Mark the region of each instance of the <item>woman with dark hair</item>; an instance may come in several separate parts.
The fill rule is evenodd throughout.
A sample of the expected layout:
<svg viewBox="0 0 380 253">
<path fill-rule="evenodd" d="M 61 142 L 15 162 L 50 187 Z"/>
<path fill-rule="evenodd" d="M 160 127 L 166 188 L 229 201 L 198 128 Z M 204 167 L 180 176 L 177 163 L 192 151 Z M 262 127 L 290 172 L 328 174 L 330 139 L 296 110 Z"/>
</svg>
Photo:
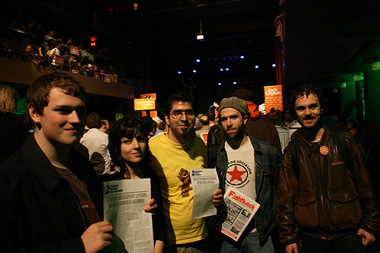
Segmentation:
<svg viewBox="0 0 380 253">
<path fill-rule="evenodd" d="M 150 153 L 148 149 L 148 143 L 147 132 L 142 125 L 139 120 L 132 117 L 123 117 L 116 122 L 110 129 L 109 136 L 109 149 L 112 160 L 115 165 L 115 174 L 111 175 L 104 175 L 104 180 L 130 179 L 147 178 L 151 178 L 151 188 L 152 198 L 148 207 L 144 208 L 145 211 L 150 211 L 152 205 L 155 212 L 153 216 L 153 230 L 155 242 L 155 253 L 163 251 L 166 240 L 166 228 L 164 215 L 162 207 L 162 201 L 159 183 L 159 179 L 150 167 Z"/>
</svg>

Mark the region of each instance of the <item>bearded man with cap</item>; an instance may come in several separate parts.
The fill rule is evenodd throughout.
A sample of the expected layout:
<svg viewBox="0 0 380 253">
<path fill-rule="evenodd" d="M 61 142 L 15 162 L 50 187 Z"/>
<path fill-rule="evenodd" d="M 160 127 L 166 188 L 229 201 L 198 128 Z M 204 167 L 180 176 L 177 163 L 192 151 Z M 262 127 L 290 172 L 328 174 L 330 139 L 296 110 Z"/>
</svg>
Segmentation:
<svg viewBox="0 0 380 253">
<path fill-rule="evenodd" d="M 262 115 L 261 114 L 257 106 L 254 101 L 255 100 L 254 95 L 249 89 L 241 88 L 236 90 L 232 93 L 232 97 L 237 97 L 246 101 L 249 109 L 251 113 L 248 119 L 245 130 L 248 134 L 255 138 L 266 142 L 277 148 L 280 152 L 282 150 L 280 141 L 278 133 L 275 126 L 270 119 Z"/>
<path fill-rule="evenodd" d="M 276 227 L 275 216 L 276 194 L 279 170 L 281 166 L 281 154 L 276 148 L 265 142 L 256 139 L 247 134 L 245 130 L 248 119 L 251 113 L 245 100 L 235 97 L 230 97 L 222 100 L 218 109 L 219 115 L 219 122 L 228 136 L 222 142 L 217 155 L 217 164 L 216 166 L 220 182 L 220 187 L 224 193 L 228 187 L 232 187 L 260 204 L 260 206 L 257 212 L 239 240 L 236 242 L 225 236 L 223 238 L 221 252 L 275 252 L 270 233 Z M 224 205 L 219 205 L 218 208 L 222 209 Z"/>
</svg>

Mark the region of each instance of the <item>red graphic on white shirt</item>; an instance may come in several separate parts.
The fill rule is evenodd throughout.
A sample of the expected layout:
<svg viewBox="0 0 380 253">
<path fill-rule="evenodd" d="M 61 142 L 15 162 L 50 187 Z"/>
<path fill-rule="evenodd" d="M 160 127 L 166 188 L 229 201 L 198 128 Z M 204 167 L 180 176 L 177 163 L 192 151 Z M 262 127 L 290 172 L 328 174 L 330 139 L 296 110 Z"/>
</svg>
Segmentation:
<svg viewBox="0 0 380 253">
<path fill-rule="evenodd" d="M 242 176 L 243 175 L 248 172 L 246 170 L 242 171 L 239 171 L 237 167 L 237 165 L 235 165 L 233 171 L 227 171 L 227 172 L 231 177 L 229 181 L 229 183 L 231 183 L 235 180 L 241 181 L 239 182 L 242 183 L 243 183 L 244 179 L 243 181 Z"/>
</svg>

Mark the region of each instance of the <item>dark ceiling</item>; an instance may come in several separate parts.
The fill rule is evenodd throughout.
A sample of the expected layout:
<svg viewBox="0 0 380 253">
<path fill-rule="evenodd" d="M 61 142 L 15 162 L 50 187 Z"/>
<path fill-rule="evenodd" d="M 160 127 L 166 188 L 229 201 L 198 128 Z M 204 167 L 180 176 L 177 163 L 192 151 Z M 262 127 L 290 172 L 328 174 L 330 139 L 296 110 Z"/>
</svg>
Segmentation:
<svg viewBox="0 0 380 253">
<path fill-rule="evenodd" d="M 262 85 L 274 85 L 276 81 L 276 71 L 272 66 L 275 62 L 275 34 L 274 19 L 281 11 L 277 1 L 183 1 L 182 5 L 152 9 L 146 12 L 127 14 L 109 14 L 110 18 L 105 17 L 109 27 L 119 27 L 120 36 L 128 43 L 127 57 L 136 51 L 145 56 L 144 63 L 148 66 L 146 73 L 148 90 L 151 82 L 152 91 L 158 93 L 158 99 L 165 98 L 175 91 L 191 91 L 202 105 L 200 110 L 204 110 L 214 101 L 230 95 L 233 90 L 242 87 L 259 90 L 258 100 L 262 102 Z M 202 33 L 205 37 L 204 41 L 199 41 L 195 38 L 200 32 L 200 21 L 202 25 Z M 131 70 L 134 66 L 129 65 L 126 69 Z M 149 75 L 151 71 L 151 80 Z"/>
<path fill-rule="evenodd" d="M 258 100 L 262 100 L 262 86 L 276 84 L 276 72 L 272 65 L 275 61 L 275 35 L 274 19 L 281 11 L 277 0 L 182 0 L 98 1 L 80 1 L 68 0 L 54 1 L 34 0 L 26 3 L 19 1 L 6 2 L 2 9 L 3 24 L 10 17 L 14 16 L 25 23 L 31 19 L 41 22 L 45 33 L 49 30 L 55 30 L 57 35 L 62 37 L 71 36 L 77 44 L 89 45 L 89 37 L 95 35 L 99 46 L 106 46 L 111 49 L 114 67 L 121 76 L 142 79 L 142 85 L 136 87 L 136 95 L 148 91 L 157 92 L 159 101 L 164 101 L 172 92 L 180 90 L 193 92 L 200 105 L 200 110 L 223 97 L 231 94 L 234 89 L 242 87 L 259 90 Z M 200 32 L 200 21 L 202 25 L 202 32 L 205 38 L 203 42 L 195 38 Z M 138 2 L 138 11 L 133 10 L 133 2 Z M 194 84 L 194 88 L 188 87 Z"/>
</svg>

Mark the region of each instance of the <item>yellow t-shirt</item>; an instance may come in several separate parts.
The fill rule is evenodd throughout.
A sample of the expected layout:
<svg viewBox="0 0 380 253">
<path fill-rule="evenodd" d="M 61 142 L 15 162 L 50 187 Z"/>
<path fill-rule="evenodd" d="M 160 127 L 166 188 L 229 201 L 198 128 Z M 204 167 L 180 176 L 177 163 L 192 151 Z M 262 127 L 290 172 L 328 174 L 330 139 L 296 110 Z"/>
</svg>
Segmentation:
<svg viewBox="0 0 380 253">
<path fill-rule="evenodd" d="M 149 146 L 152 156 L 153 167 L 155 171 L 160 178 L 161 188 L 162 195 L 168 233 L 168 241 L 170 245 L 177 244 L 181 244 L 195 242 L 206 238 L 208 234 L 206 223 L 204 218 L 196 219 L 192 219 L 193 201 L 193 191 L 189 173 L 189 168 L 202 168 L 206 167 L 207 161 L 207 152 L 203 141 L 198 137 L 192 135 L 187 143 L 183 145 L 172 141 L 164 134 L 153 139 L 149 142 Z"/>
</svg>

